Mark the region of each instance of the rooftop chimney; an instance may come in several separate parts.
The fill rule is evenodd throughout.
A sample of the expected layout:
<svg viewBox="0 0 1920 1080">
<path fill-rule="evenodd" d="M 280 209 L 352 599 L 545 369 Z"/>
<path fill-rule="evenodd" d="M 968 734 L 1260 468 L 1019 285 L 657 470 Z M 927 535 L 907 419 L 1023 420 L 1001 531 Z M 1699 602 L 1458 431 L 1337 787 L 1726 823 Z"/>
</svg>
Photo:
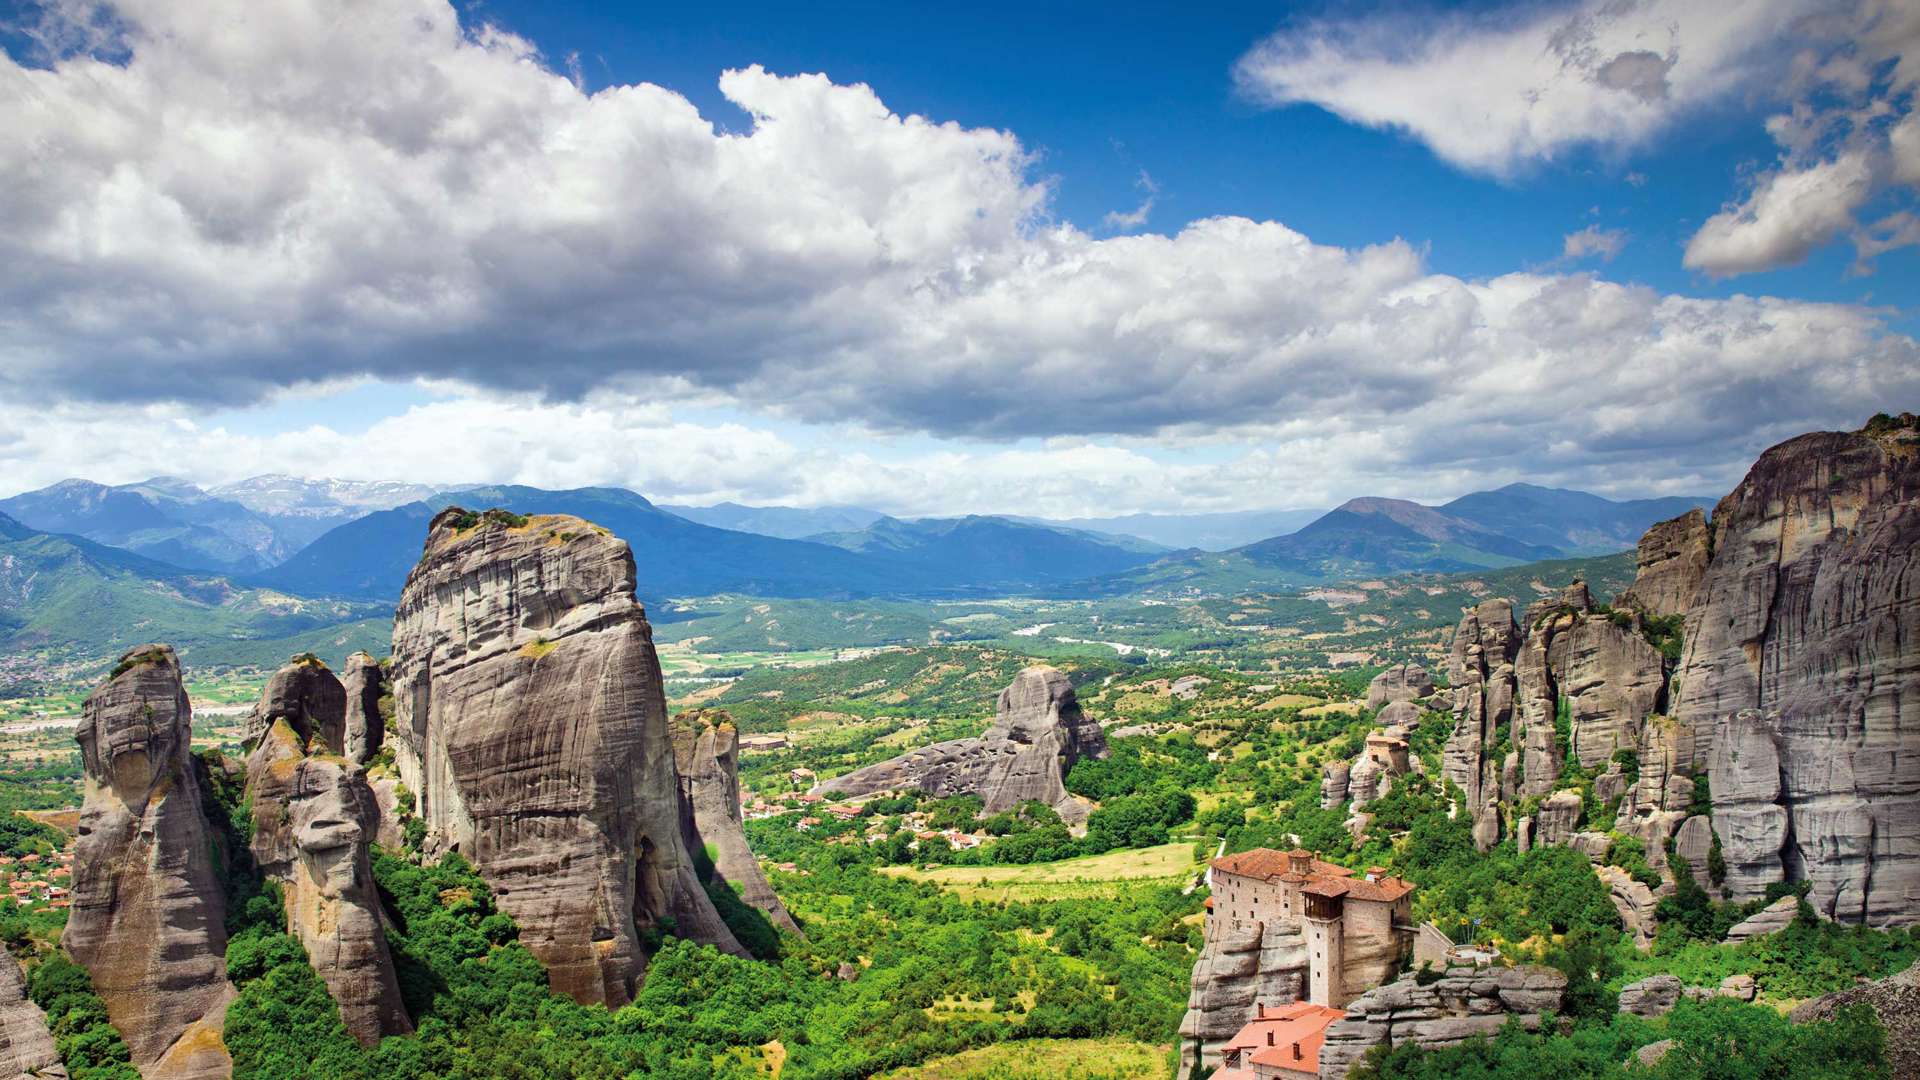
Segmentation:
<svg viewBox="0 0 1920 1080">
<path fill-rule="evenodd" d="M 1268 1047 L 1275 1045 L 1275 1037 L 1273 1031 L 1269 1030 L 1266 1034 Z"/>
<path fill-rule="evenodd" d="M 1297 1041 L 1292 1044 L 1292 1052 L 1294 1060 L 1299 1061 L 1303 1056 L 1300 1043 Z"/>
</svg>

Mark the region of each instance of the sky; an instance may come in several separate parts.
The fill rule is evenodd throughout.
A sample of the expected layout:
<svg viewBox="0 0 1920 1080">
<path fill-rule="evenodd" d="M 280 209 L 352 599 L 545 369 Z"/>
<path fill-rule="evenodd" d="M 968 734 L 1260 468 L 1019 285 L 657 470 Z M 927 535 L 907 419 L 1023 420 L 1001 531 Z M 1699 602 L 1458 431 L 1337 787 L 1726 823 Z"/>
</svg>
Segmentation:
<svg viewBox="0 0 1920 1080">
<path fill-rule="evenodd" d="M 1110 5 L 637 5 L 249 0 L 0 3 L 0 495 L 76 476 L 119 483 L 164 473 L 212 484 L 264 472 L 435 483 L 621 484 L 665 502 L 867 506 L 896 514 L 1021 513 L 1051 517 L 1326 506 L 1360 494 L 1440 500 L 1522 479 L 1625 496 L 1724 493 L 1768 444 L 1920 406 L 1920 5 L 1892 0 L 1605 0 L 1520 4 Z"/>
</svg>

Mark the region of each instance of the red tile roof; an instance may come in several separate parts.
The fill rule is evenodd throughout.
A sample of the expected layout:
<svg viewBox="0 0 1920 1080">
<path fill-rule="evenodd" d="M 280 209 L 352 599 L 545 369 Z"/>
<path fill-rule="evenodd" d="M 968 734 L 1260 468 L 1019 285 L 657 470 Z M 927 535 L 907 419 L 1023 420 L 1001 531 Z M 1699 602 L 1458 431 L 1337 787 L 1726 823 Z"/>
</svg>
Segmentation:
<svg viewBox="0 0 1920 1080">
<path fill-rule="evenodd" d="M 1393 902 L 1410 893 L 1414 887 L 1412 883 L 1393 877 L 1382 877 L 1372 882 L 1356 876 L 1352 870 L 1314 858 L 1306 851 L 1282 852 L 1272 849 L 1261 848 L 1222 857 L 1212 861 L 1215 870 L 1246 877 L 1307 884 L 1306 892 L 1326 896 L 1342 896 L 1374 902 Z M 1310 859 L 1309 874 L 1296 874 L 1290 868 L 1294 856 Z"/>
<path fill-rule="evenodd" d="M 1269 1065 L 1307 1073 L 1317 1073 L 1319 1054 L 1326 1028 L 1346 1015 L 1343 1011 L 1306 1002 L 1298 1002 L 1273 1008 L 1260 1007 L 1257 1017 L 1248 1023 L 1223 1047 L 1223 1051 L 1244 1050 L 1243 1064 Z M 1215 1080 L 1224 1074 L 1216 1073 Z"/>
</svg>

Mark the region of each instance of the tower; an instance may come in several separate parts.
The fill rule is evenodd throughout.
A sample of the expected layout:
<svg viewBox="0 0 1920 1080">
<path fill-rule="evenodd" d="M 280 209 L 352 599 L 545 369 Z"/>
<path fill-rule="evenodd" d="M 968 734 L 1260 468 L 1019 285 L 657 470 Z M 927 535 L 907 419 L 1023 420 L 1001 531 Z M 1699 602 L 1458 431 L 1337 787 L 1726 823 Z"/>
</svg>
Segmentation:
<svg viewBox="0 0 1920 1080">
<path fill-rule="evenodd" d="M 1306 905 L 1305 927 L 1309 950 L 1309 1001 L 1319 1005 L 1338 1008 L 1345 1004 L 1344 967 L 1343 885 L 1336 883 L 1315 883 L 1303 891 Z"/>
</svg>

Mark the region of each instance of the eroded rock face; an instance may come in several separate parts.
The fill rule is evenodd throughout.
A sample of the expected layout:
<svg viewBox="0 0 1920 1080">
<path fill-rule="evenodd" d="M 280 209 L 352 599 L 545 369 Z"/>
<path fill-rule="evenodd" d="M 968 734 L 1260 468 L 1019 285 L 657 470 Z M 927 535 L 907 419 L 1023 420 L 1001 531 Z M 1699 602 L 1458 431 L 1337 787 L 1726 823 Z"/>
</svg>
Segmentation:
<svg viewBox="0 0 1920 1080">
<path fill-rule="evenodd" d="M 318 745 L 335 754 L 343 753 L 346 745 L 347 692 L 341 682 L 324 663 L 308 654 L 294 658 L 271 676 L 245 727 L 244 737 L 247 747 L 252 748 L 275 721 L 285 720 L 304 743 Z"/>
<path fill-rule="evenodd" d="M 1211 929 L 1191 976 L 1188 1009 L 1179 1028 L 1182 1077 L 1189 1074 L 1197 1057 L 1207 1069 L 1219 1066 L 1222 1048 L 1256 1013 L 1256 1007 L 1288 1004 L 1306 998 L 1309 958 L 1306 938 L 1296 927 L 1264 924 L 1234 928 Z"/>
<path fill-rule="evenodd" d="M 1323 778 L 1321 788 L 1321 809 L 1330 809 L 1347 803 L 1350 788 L 1351 766 L 1345 761 L 1330 761 L 1323 766 Z"/>
<path fill-rule="evenodd" d="M 1509 968 L 1454 967 L 1433 984 L 1423 987 L 1410 977 L 1371 990 L 1346 1004 L 1346 1018 L 1328 1027 L 1320 1056 L 1321 1080 L 1344 1080 L 1352 1066 L 1375 1046 L 1395 1047 L 1411 1042 L 1431 1049 L 1456 1045 L 1480 1035 L 1491 1036 L 1513 1018 L 1529 1029 L 1537 1028 L 1544 1012 L 1561 1010 L 1567 977 L 1555 969 L 1530 964 Z"/>
<path fill-rule="evenodd" d="M 1554 794 L 1541 803 L 1535 819 L 1535 830 L 1534 841 L 1542 845 L 1562 845 L 1568 842 L 1575 833 L 1583 812 L 1583 803 L 1579 793 L 1570 791 L 1561 791 Z"/>
<path fill-rule="evenodd" d="M 1434 692 L 1435 686 L 1430 675 L 1424 667 L 1418 664 L 1406 663 L 1389 668 L 1374 677 L 1369 685 L 1366 701 L 1369 708 L 1378 708 L 1393 702 L 1407 701 L 1424 697 Z"/>
<path fill-rule="evenodd" d="M 1920 922 L 1920 640 L 1920 423 L 1905 416 L 1877 434 L 1816 432 L 1768 450 L 1714 511 L 1712 555 L 1688 616 L 1675 713 L 1691 728 L 1711 781 L 1714 823 L 1728 868 L 1727 886 L 1735 900 L 1754 899 L 1774 880 L 1810 880 L 1812 906 L 1826 917 L 1881 926 Z"/>
<path fill-rule="evenodd" d="M 1079 757 L 1105 758 L 1109 750 L 1098 724 L 1083 715 L 1066 674 L 1051 667 L 1039 666 L 1025 668 L 999 696 L 995 721 L 981 737 L 937 743 L 827 781 L 815 789 L 823 793 L 854 796 L 889 790 L 919 790 L 940 798 L 969 792 L 981 796 L 986 814 L 994 814 L 1033 799 L 1050 806 L 1071 826 L 1083 825 L 1089 812 L 1087 805 L 1067 793 L 1062 779 Z"/>
<path fill-rule="evenodd" d="M 627 1004 L 646 968 L 641 934 L 671 917 L 678 935 L 743 954 L 704 892 L 680 833 L 679 788 L 657 657 L 643 610 L 633 596 L 634 562 L 627 545 L 596 526 L 573 517 L 470 513 L 455 507 L 434 518 L 421 561 L 410 574 L 396 614 L 392 668 L 396 713 L 393 736 L 397 767 L 416 798 L 430 853 L 456 849 L 472 861 L 521 928 L 521 941 L 546 965 L 553 988 L 581 1003 Z"/>
<path fill-rule="evenodd" d="M 1511 748 L 1516 687 L 1514 663 L 1522 643 L 1509 601 L 1494 598 L 1465 613 L 1455 632 L 1447 673 L 1453 694 L 1454 726 L 1442 754 L 1442 776 L 1464 792 L 1464 805 L 1456 809 L 1471 819 L 1476 846 L 1485 851 L 1500 839 L 1502 773 Z"/>
<path fill-rule="evenodd" d="M 1726 942 L 1735 943 L 1775 933 L 1789 926 L 1797 916 L 1798 898 L 1790 895 L 1781 897 L 1758 912 L 1730 928 L 1725 937 Z"/>
<path fill-rule="evenodd" d="M 373 1046 L 382 1037 L 414 1030 L 402 1004 L 369 857 L 369 846 L 379 826 L 379 809 L 361 768 L 342 757 L 304 753 L 298 736 L 285 720 L 278 720 L 261 737 L 248 762 L 248 790 L 253 824 L 252 855 L 265 876 L 282 884 L 289 932 L 301 940 L 311 963 L 338 1004 L 346 1027 L 363 1045 Z"/>
<path fill-rule="evenodd" d="M 384 722 L 380 709 L 380 702 L 388 688 L 386 671 L 374 657 L 364 652 L 356 652 L 347 658 L 342 684 L 346 700 L 344 752 L 348 759 L 359 764 L 367 764 L 382 748 L 384 736 Z"/>
<path fill-rule="evenodd" d="M 1672 1010 L 1681 998 L 1685 986 L 1679 978 L 1670 974 L 1656 974 L 1621 988 L 1618 1003 L 1619 1011 L 1646 1018 L 1661 1016 Z"/>
<path fill-rule="evenodd" d="M 1896 1080 L 1912 1080 L 1920 1075 L 1920 965 L 1914 965 L 1903 972 L 1875 982 L 1826 995 L 1795 1007 L 1789 1018 L 1795 1024 L 1831 1019 L 1841 1008 L 1863 1003 L 1873 1009 L 1885 1032 L 1889 1075 Z"/>
<path fill-rule="evenodd" d="M 1632 585 L 1615 599 L 1614 607 L 1630 608 L 1655 617 L 1685 615 L 1705 575 L 1711 552 L 1710 532 L 1704 512 L 1696 508 L 1679 517 L 1653 525 L 1638 543 L 1636 576 Z"/>
<path fill-rule="evenodd" d="M 1594 868 L 1608 888 L 1610 900 L 1620 917 L 1624 928 L 1633 938 L 1635 947 L 1642 951 L 1650 950 L 1657 928 L 1657 898 L 1646 884 L 1633 878 L 1624 870 L 1616 866 L 1602 865 Z"/>
<path fill-rule="evenodd" d="M 1555 725 L 1556 714 L 1563 706 L 1570 720 L 1570 752 L 1582 767 L 1602 767 L 1619 749 L 1636 749 L 1645 720 L 1664 702 L 1665 676 L 1663 657 L 1634 626 L 1595 612 L 1585 584 L 1576 582 L 1557 598 L 1534 605 L 1528 611 L 1526 642 L 1516 663 L 1524 744 L 1522 794 L 1544 794 L 1551 790 L 1564 764 Z"/>
<path fill-rule="evenodd" d="M 10 953 L 0 948 L 0 1079 L 9 1080 L 50 1080 L 67 1077 L 68 1073 L 58 1053 L 44 1012 L 26 996 L 24 979 L 19 966 Z"/>
<path fill-rule="evenodd" d="M 738 734 L 727 713 L 682 713 L 671 720 L 676 763 L 683 794 L 683 833 L 690 849 L 712 849 L 714 870 L 737 889 L 745 902 L 762 911 L 777 928 L 799 934 L 799 928 L 770 884 L 747 843 L 742 820 L 738 774 Z"/>
<path fill-rule="evenodd" d="M 166 645 L 143 645 L 126 652 L 111 679 L 87 698 L 77 733 L 84 769 L 84 796 L 74 857 L 71 912 L 61 944 L 89 973 L 136 1065 L 147 1075 L 222 1076 L 232 1067 L 217 1034 L 232 992 L 225 975 L 224 897 L 212 863 L 213 839 L 189 753 L 191 714 L 175 653 Z M 215 1038 L 182 1038 L 211 1025 Z"/>
</svg>

